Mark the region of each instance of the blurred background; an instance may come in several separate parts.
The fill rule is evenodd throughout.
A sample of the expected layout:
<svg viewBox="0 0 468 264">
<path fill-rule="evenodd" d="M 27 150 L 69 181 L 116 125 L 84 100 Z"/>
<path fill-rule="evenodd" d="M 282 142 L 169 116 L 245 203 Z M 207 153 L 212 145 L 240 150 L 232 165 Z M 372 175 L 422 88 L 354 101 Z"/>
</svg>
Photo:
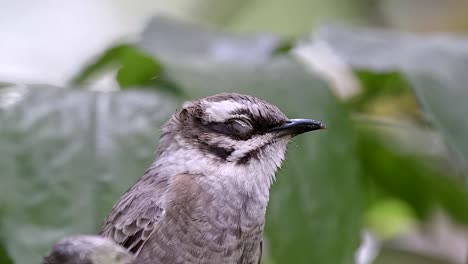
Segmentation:
<svg viewBox="0 0 468 264">
<path fill-rule="evenodd" d="M 104 218 L 120 195 L 138 179 L 153 160 L 161 126 L 183 101 L 222 92 L 241 92 L 259 96 L 277 105 L 290 117 L 308 117 L 324 121 L 329 129 L 311 136 L 299 138 L 292 143 L 285 163 L 272 190 L 265 233 L 266 245 L 264 263 L 354 263 L 361 264 L 413 263 L 466 263 L 468 252 L 468 103 L 468 0 L 263 0 L 134 0 L 0 1 L 0 264 L 38 263 L 54 243 L 67 235 L 97 232 Z"/>
</svg>

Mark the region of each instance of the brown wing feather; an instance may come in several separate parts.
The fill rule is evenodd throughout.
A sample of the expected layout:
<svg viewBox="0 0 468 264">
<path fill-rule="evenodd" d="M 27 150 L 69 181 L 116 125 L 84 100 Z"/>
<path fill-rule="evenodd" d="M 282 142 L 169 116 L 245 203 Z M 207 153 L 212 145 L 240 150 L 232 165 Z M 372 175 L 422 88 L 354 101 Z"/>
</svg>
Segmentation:
<svg viewBox="0 0 468 264">
<path fill-rule="evenodd" d="M 100 234 L 101 236 L 110 238 L 130 251 L 136 254 L 151 235 L 164 213 L 162 201 L 162 190 L 165 186 L 166 181 L 160 181 L 155 185 L 156 181 L 151 178 L 157 176 L 145 175 L 130 189 L 128 190 L 116 204 L 102 226 Z"/>
</svg>

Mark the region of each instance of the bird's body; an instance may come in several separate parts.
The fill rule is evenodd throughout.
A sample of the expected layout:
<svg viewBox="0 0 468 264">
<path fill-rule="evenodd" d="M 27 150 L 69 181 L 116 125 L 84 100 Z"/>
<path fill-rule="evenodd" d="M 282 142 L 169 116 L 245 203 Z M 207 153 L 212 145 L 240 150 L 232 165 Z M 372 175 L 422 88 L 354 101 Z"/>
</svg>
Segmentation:
<svg viewBox="0 0 468 264">
<path fill-rule="evenodd" d="M 295 127 L 277 107 L 254 97 L 235 94 L 223 94 L 201 99 L 187 104 L 165 124 L 160 142 L 158 158 L 134 186 L 127 191 L 115 206 L 102 227 L 101 235 L 112 239 L 135 253 L 142 264 L 228 263 L 237 264 L 256 264 L 260 262 L 262 251 L 262 238 L 270 187 L 275 177 L 275 173 L 284 158 L 289 139 L 296 134 L 316 129 L 323 128 L 323 124 L 309 120 L 300 120 Z"/>
</svg>

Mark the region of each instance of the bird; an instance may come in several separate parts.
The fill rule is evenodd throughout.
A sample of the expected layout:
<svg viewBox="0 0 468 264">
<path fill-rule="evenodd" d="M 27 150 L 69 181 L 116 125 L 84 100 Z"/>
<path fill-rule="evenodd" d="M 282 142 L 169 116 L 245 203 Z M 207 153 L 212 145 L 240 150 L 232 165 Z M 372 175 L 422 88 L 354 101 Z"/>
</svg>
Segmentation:
<svg viewBox="0 0 468 264">
<path fill-rule="evenodd" d="M 140 264 L 186 264 L 190 263 L 211 264 L 259 264 L 262 256 L 263 233 L 270 188 L 275 179 L 275 175 L 285 157 L 289 141 L 298 134 L 326 128 L 322 122 L 309 119 L 288 119 L 277 106 L 253 96 L 234 93 L 222 93 L 184 103 L 181 108 L 163 125 L 156 158 L 143 175 L 120 199 L 114 206 L 102 225 L 100 235 L 111 239 L 133 253 Z"/>
<path fill-rule="evenodd" d="M 48 255 L 43 260 L 42 264 L 138 264 L 135 260 L 133 255 L 124 248 L 116 244 L 116 243 L 109 239 L 97 236 L 87 235 L 75 235 L 66 237 L 57 242 L 50 251 Z"/>
</svg>

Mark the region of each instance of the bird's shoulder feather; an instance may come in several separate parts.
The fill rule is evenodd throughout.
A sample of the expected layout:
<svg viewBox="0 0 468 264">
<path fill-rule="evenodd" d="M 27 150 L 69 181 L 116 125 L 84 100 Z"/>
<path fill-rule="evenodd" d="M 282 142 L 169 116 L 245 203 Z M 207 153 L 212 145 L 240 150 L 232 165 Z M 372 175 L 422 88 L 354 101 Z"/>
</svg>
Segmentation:
<svg viewBox="0 0 468 264">
<path fill-rule="evenodd" d="M 111 212 L 104 222 L 99 235 L 112 239 L 117 243 L 125 247 L 130 251 L 137 254 L 141 248 L 154 231 L 161 219 L 165 213 L 164 196 L 164 192 L 168 183 L 168 179 L 162 178 L 158 178 L 157 175 L 144 175 L 135 185 L 128 190 L 114 206 Z"/>
</svg>

